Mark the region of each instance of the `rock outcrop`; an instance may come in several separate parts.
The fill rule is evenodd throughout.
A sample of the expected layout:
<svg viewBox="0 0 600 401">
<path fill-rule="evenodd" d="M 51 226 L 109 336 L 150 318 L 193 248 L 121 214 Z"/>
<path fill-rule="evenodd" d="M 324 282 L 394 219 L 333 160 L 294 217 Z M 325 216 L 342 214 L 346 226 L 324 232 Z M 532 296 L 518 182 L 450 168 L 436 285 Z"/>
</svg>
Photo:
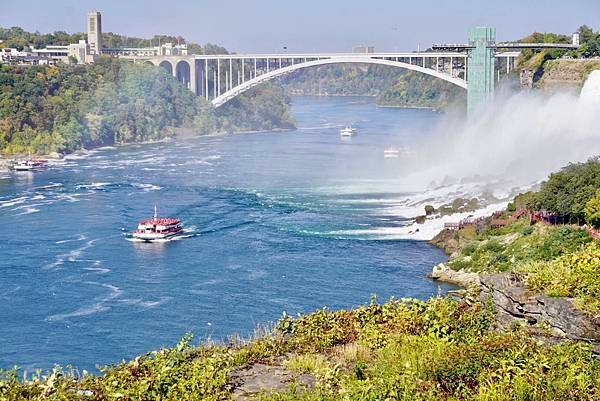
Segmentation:
<svg viewBox="0 0 600 401">
<path fill-rule="evenodd" d="M 457 271 L 452 269 L 445 264 L 441 263 L 434 267 L 432 271 L 427 277 L 440 281 L 464 287 L 475 284 L 479 284 L 479 274 L 462 270 Z"/>
<path fill-rule="evenodd" d="M 454 255 L 460 248 L 459 238 L 456 232 L 451 230 L 444 229 L 437 234 L 433 239 L 428 242 L 441 249 L 448 255 Z"/>
<path fill-rule="evenodd" d="M 552 91 L 557 90 L 578 93 L 583 85 L 590 71 L 600 68 L 600 60 L 596 59 L 559 59 L 547 61 L 543 66 L 543 69 L 530 77 L 525 73 L 525 78 L 531 78 L 530 87 L 534 87 Z M 522 84 L 524 78 L 522 75 Z"/>
<path fill-rule="evenodd" d="M 233 400 L 240 401 L 248 400 L 261 394 L 267 394 L 285 391 L 294 383 L 296 386 L 296 391 L 300 393 L 306 390 L 313 389 L 316 384 L 316 380 L 314 376 L 309 374 L 296 374 L 280 365 L 269 365 L 258 363 L 237 369 L 231 372 L 232 390 L 232 396 Z"/>
<path fill-rule="evenodd" d="M 524 276 L 516 273 L 501 273 L 499 274 L 482 274 L 479 278 L 481 290 L 480 296 L 482 300 L 491 298 L 497 311 L 497 321 L 499 329 L 508 329 L 515 324 L 525 325 L 541 336 L 556 340 L 567 339 L 588 341 L 593 344 L 595 353 L 600 353 L 600 316 L 592 316 L 575 308 L 572 298 L 552 298 L 540 293 L 534 293 L 528 290 L 524 282 Z"/>
</svg>

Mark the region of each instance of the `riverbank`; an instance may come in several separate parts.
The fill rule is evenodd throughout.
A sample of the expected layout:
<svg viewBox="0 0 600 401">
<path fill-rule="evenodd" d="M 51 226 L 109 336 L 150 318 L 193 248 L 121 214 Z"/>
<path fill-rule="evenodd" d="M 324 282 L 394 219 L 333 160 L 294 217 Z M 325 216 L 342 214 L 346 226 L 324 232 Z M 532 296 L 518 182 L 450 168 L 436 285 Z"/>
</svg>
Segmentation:
<svg viewBox="0 0 600 401">
<path fill-rule="evenodd" d="M 107 368 L 98 376 L 85 372 L 81 375 L 56 368 L 47 376 L 35 374 L 22 380 L 19 372 L 13 370 L 0 372 L 0 397 L 6 399 L 67 400 L 92 399 L 265 400 L 299 400 L 394 399 L 398 398 L 435 400 L 456 398 L 466 400 L 522 399 L 541 394 L 540 400 L 591 400 L 600 395 L 600 361 L 594 358 L 591 347 L 583 342 L 543 345 L 525 331 L 514 328 L 508 332 L 495 332 L 493 312 L 486 304 L 468 297 L 460 301 L 447 298 L 434 298 L 428 301 L 394 300 L 381 304 L 374 299 L 370 304 L 350 310 L 329 311 L 325 309 L 293 318 L 284 314 L 272 330 L 263 330 L 250 340 L 232 339 L 229 344 L 219 345 L 209 342 L 191 346 L 191 336 L 185 336 L 174 348 L 164 348 Z"/>
<path fill-rule="evenodd" d="M 138 145 L 146 145 L 172 142 L 178 138 L 185 139 L 193 138 L 198 136 L 197 129 L 193 128 L 173 127 L 172 130 L 174 135 L 155 140 L 150 140 L 128 143 L 118 143 L 110 145 L 100 145 L 87 149 L 79 149 L 64 153 L 53 152 L 49 154 L 35 155 L 36 158 L 49 160 L 51 164 L 65 159 L 86 157 L 94 153 L 94 151 L 112 148 L 125 148 Z M 222 131 L 202 134 L 202 136 L 212 137 L 219 136 L 241 134 L 274 133 L 290 132 L 297 128 L 277 128 L 269 130 L 252 130 L 229 132 Z M 24 159 L 30 156 L 29 154 L 20 153 L 0 155 L 0 172 L 6 172 L 10 171 L 12 166 L 16 160 Z"/>
<path fill-rule="evenodd" d="M 435 266 L 428 276 L 438 281 L 451 283 L 477 292 L 481 302 L 489 301 L 494 308 L 497 327 L 501 330 L 509 330 L 514 326 L 522 327 L 545 344 L 566 341 L 584 341 L 592 346 L 594 354 L 600 355 L 600 288 L 597 284 L 600 279 L 600 246 L 595 229 L 575 224 L 564 224 L 565 216 L 526 209 L 535 205 L 539 208 L 558 197 L 578 197 L 583 204 L 594 205 L 593 193 L 600 193 L 600 182 L 589 173 L 600 168 L 599 160 L 593 159 L 585 163 L 569 165 L 541 185 L 540 191 L 518 195 L 509 206 L 511 210 L 504 210 L 486 218 L 467 220 L 451 225 L 439 233 L 430 243 L 444 250 L 449 257 L 448 261 Z M 561 186 L 569 186 L 571 182 L 578 182 L 577 190 L 566 190 Z M 585 196 L 581 193 L 588 184 L 592 189 Z"/>
<path fill-rule="evenodd" d="M 376 106 L 380 108 L 399 109 L 407 109 L 424 110 L 428 110 L 434 112 L 441 112 L 440 110 L 434 107 L 425 106 L 421 106 L 399 105 L 393 105 L 381 104 L 377 103 Z"/>
</svg>

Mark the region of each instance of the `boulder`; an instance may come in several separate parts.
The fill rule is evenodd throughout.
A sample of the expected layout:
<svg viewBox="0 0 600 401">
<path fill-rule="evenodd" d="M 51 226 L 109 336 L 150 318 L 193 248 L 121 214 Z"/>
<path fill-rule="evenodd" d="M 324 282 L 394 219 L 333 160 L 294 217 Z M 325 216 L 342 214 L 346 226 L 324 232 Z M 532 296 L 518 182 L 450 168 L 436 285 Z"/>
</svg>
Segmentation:
<svg viewBox="0 0 600 401">
<path fill-rule="evenodd" d="M 297 374 L 280 365 L 270 365 L 259 363 L 235 369 L 230 373 L 232 392 L 232 399 L 238 401 L 243 401 L 253 399 L 257 396 L 262 394 L 266 395 L 286 391 L 292 384 L 296 385 L 296 390 L 300 393 L 306 390 L 315 388 L 316 384 L 316 380 L 314 376 L 310 374 Z"/>
<path fill-rule="evenodd" d="M 432 271 L 428 276 L 432 279 L 465 287 L 474 284 L 479 284 L 479 274 L 462 270 L 457 271 L 450 268 L 444 263 L 440 263 L 434 267 Z"/>
</svg>

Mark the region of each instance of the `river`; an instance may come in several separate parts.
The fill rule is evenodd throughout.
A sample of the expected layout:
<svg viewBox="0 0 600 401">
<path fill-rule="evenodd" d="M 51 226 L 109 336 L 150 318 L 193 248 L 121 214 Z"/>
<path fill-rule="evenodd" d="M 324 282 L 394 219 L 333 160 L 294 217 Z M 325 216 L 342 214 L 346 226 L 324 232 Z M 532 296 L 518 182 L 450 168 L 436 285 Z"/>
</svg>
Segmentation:
<svg viewBox="0 0 600 401">
<path fill-rule="evenodd" d="M 323 98 L 295 97 L 292 110 L 299 128 L 292 132 L 193 137 L 166 143 L 137 145 L 96 150 L 84 157 L 70 157 L 61 165 L 36 173 L 0 173 L 0 218 L 4 229 L 0 233 L 0 369 L 18 365 L 28 370 L 68 364 L 93 371 L 96 365 L 112 363 L 177 342 L 186 332 L 194 332 L 197 342 L 209 337 L 218 340 L 234 334 L 249 336 L 257 325 L 277 320 L 285 310 L 289 314 L 309 312 L 321 307 L 348 308 L 367 303 L 374 292 L 382 301 L 392 296 L 426 298 L 449 289 L 424 277 L 431 267 L 445 259 L 443 252 L 423 242 L 401 239 L 385 233 L 408 223 L 396 210 L 410 198 L 397 183 L 402 171 L 396 160 L 382 157 L 386 146 L 409 146 L 441 117 L 433 111 L 377 108 L 371 98 Z M 128 241 L 127 236 L 140 219 L 151 216 L 155 203 L 161 215 L 181 217 L 186 227 L 186 237 L 167 243 L 146 244 Z M 341 140 L 338 129 L 349 122 L 358 128 L 358 135 L 349 140 Z"/>
</svg>

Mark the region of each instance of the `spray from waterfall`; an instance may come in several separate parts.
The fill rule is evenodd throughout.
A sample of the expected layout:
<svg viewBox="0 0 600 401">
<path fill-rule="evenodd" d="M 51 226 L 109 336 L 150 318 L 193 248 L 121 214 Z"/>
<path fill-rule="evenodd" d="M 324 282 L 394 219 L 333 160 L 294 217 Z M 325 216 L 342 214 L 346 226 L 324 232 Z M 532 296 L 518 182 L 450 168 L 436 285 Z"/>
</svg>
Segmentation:
<svg viewBox="0 0 600 401">
<path fill-rule="evenodd" d="M 544 179 L 550 173 L 572 162 L 583 161 L 600 153 L 600 71 L 593 71 L 585 83 L 580 96 L 566 93 L 524 92 L 500 95 L 481 117 L 475 120 L 463 121 L 449 117 L 440 124 L 437 135 L 431 135 L 433 139 L 418 145 L 410 170 L 416 172 L 410 177 L 419 183 L 458 181 L 476 177 L 483 179 L 508 181 L 516 185 L 525 185 Z"/>
<path fill-rule="evenodd" d="M 405 159 L 399 174 L 402 178 L 397 185 L 413 189 L 405 202 L 389 211 L 397 216 L 412 217 L 423 214 L 425 205 L 430 204 L 437 208 L 451 203 L 457 198 L 478 199 L 479 207 L 476 211 L 467 211 L 445 215 L 434 215 L 423 224 L 414 223 L 403 227 L 375 229 L 374 233 L 397 238 L 430 239 L 441 230 L 446 222 L 455 222 L 468 217 L 486 216 L 505 207 L 516 194 L 529 190 L 553 172 L 570 163 L 583 161 L 600 154 L 600 71 L 594 71 L 586 81 L 580 95 L 565 93 L 552 93 L 536 91 L 513 93 L 499 93 L 493 103 L 481 117 L 467 120 L 449 115 L 441 120 L 434 133 L 415 146 L 411 156 Z"/>
</svg>

